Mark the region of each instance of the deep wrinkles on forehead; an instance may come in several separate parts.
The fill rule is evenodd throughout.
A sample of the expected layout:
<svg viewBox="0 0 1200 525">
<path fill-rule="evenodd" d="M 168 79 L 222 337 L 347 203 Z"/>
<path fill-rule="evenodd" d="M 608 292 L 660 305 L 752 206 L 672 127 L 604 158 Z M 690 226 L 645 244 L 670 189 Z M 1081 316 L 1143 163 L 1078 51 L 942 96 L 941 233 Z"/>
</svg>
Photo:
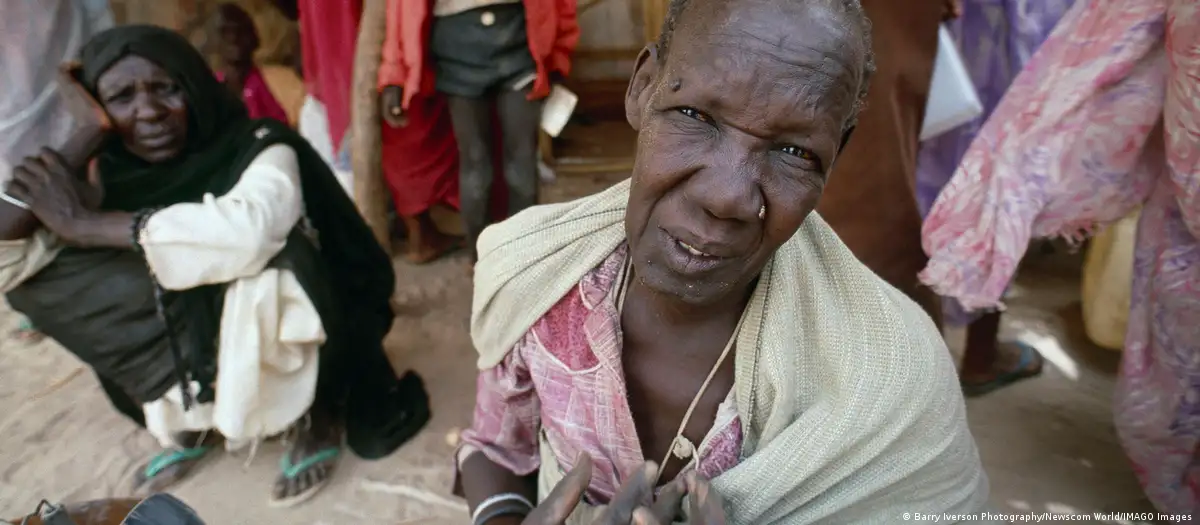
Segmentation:
<svg viewBox="0 0 1200 525">
<path fill-rule="evenodd" d="M 670 69 L 699 68 L 733 86 L 755 86 L 755 97 L 795 93 L 797 99 L 791 102 L 810 106 L 830 97 L 848 96 L 852 103 L 861 81 L 861 63 L 866 57 L 853 35 L 853 30 L 839 21 L 838 15 L 820 4 L 783 2 L 779 0 L 696 0 L 683 15 L 668 62 L 673 63 Z M 762 70 L 764 65 L 773 63 L 788 70 L 772 74 Z M 775 83 L 755 82 L 753 78 L 765 74 L 776 78 Z"/>
<path fill-rule="evenodd" d="M 135 85 L 140 81 L 174 81 L 168 74 L 152 62 L 140 56 L 132 54 L 118 60 L 100 75 L 97 80 L 96 91 L 101 97 L 105 98 L 115 92 Z"/>
<path fill-rule="evenodd" d="M 772 114 L 803 114 L 808 121 L 819 118 L 822 111 L 834 110 L 826 118 L 843 119 L 841 112 L 849 112 L 857 91 L 853 83 L 857 75 L 824 46 L 808 44 L 806 40 L 797 36 L 787 35 L 777 38 L 754 33 L 734 24 L 706 34 L 703 45 L 677 47 L 668 60 L 667 79 L 682 79 L 683 90 L 695 93 L 695 83 L 702 82 L 717 89 L 700 89 L 708 103 L 739 113 L 743 110 L 753 113 L 750 107 L 731 107 L 722 100 L 736 92 L 750 96 L 736 98 L 742 105 L 747 102 Z"/>
</svg>

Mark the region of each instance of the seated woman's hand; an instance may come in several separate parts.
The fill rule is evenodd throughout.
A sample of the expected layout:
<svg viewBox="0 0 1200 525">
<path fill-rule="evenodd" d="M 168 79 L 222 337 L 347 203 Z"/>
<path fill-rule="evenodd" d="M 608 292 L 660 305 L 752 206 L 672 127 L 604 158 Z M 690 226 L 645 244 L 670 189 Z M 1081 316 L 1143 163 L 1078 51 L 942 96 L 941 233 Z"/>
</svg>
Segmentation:
<svg viewBox="0 0 1200 525">
<path fill-rule="evenodd" d="M 652 462 L 648 462 L 621 486 L 609 505 L 593 520 L 592 525 L 629 525 L 634 523 L 635 510 L 640 510 L 645 514 L 668 524 L 678 513 L 686 487 L 684 480 L 678 480 L 665 486 L 656 499 L 653 485 L 657 477 L 657 466 Z M 591 474 L 591 459 L 586 453 L 580 455 L 575 467 L 558 483 L 547 497 L 530 514 L 520 521 L 520 525 L 562 525 L 579 504 L 590 482 Z M 495 525 L 501 524 L 498 519 Z"/>
<path fill-rule="evenodd" d="M 659 498 L 661 503 L 651 507 L 638 507 L 633 514 L 633 524 L 638 525 L 665 525 L 673 523 L 680 507 L 679 501 L 684 491 L 689 497 L 688 514 L 689 518 L 686 523 L 690 525 L 723 525 L 727 524 L 722 498 L 703 477 L 692 470 L 682 480 L 678 480 L 665 488 Z M 670 507 L 667 503 L 667 488 L 680 482 L 684 487 L 680 493 L 671 495 L 675 500 L 675 507 Z"/>
<path fill-rule="evenodd" d="M 6 189 L 8 195 L 27 204 L 30 210 L 45 227 L 66 241 L 72 239 L 77 225 L 99 206 L 102 196 L 99 182 L 94 174 L 85 180 L 68 167 L 59 153 L 45 147 L 39 156 L 27 158 L 13 170 L 13 178 Z"/>
</svg>

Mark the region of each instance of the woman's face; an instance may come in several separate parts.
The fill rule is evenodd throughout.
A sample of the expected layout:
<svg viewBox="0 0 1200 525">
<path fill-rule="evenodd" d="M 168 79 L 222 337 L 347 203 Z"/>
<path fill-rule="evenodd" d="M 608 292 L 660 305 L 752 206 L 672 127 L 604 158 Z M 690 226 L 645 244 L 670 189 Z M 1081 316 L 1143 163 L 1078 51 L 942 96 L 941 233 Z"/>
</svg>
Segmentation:
<svg viewBox="0 0 1200 525">
<path fill-rule="evenodd" d="M 739 9 L 735 15 L 686 13 L 683 18 L 693 23 L 678 27 L 665 64 L 644 53 L 630 86 L 626 104 L 629 121 L 638 131 L 638 147 L 625 226 L 639 280 L 652 289 L 695 305 L 714 304 L 742 291 L 753 282 L 779 247 L 794 235 L 818 202 L 837 153 L 858 92 L 862 52 L 849 49 L 846 25 L 825 22 L 819 12 L 792 15 L 753 1 L 736 1 L 716 9 Z M 692 19 L 723 20 L 709 25 Z M 690 30 L 704 24 L 705 31 Z"/>
<path fill-rule="evenodd" d="M 188 136 L 188 112 L 187 101 L 182 87 L 159 66 L 141 57 L 131 55 L 118 61 L 99 77 L 97 84 L 98 97 L 113 122 L 116 131 L 127 150 L 139 158 L 152 163 L 168 161 L 181 154 L 186 147 Z"/>
<path fill-rule="evenodd" d="M 219 9 L 216 25 L 217 34 L 219 38 L 219 49 L 222 60 L 228 65 L 239 65 L 252 63 L 253 55 L 259 44 L 257 35 L 253 20 L 244 10 L 231 4 L 225 4 Z"/>
</svg>

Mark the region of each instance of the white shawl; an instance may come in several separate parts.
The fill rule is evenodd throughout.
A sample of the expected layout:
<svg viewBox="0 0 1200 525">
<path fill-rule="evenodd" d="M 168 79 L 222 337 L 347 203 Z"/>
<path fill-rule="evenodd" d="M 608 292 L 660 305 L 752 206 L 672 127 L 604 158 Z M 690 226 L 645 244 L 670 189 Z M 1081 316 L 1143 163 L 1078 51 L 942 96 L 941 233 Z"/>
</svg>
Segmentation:
<svg viewBox="0 0 1200 525">
<path fill-rule="evenodd" d="M 940 519 L 944 522 L 988 521 L 978 515 L 985 506 L 989 489 L 968 424 L 956 372 L 941 336 L 927 315 L 915 304 L 860 263 L 819 216 L 813 214 L 768 263 L 748 305 L 735 353 L 735 398 L 745 434 L 740 463 L 712 481 L 724 499 L 731 524 L 903 523 L 905 514 L 977 514 L 971 519 Z M 484 231 L 479 240 L 471 328 L 481 370 L 497 365 L 535 322 L 625 239 L 624 219 L 631 182 L 626 181 L 598 194 L 572 202 L 534 207 Z M 543 488 L 557 481 L 564 472 L 543 449 Z"/>
</svg>

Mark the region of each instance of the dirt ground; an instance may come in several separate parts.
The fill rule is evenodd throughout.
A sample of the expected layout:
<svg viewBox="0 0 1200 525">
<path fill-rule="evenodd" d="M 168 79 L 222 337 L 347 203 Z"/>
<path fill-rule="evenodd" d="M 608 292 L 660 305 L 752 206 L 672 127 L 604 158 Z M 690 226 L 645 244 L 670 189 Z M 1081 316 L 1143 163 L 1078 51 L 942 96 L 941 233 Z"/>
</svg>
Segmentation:
<svg viewBox="0 0 1200 525">
<path fill-rule="evenodd" d="M 302 524 L 306 525 L 466 523 L 465 505 L 448 494 L 452 476 L 448 435 L 469 423 L 473 401 L 473 354 L 467 333 L 471 289 L 463 259 L 452 257 L 421 268 L 397 263 L 400 313 L 386 345 L 397 367 L 417 369 L 424 377 L 434 402 L 434 420 L 420 436 L 387 459 L 369 463 L 346 456 L 327 489 L 306 505 L 292 510 L 267 509 L 266 502 L 283 448 L 280 443 L 267 443 L 253 456 L 224 454 L 206 464 L 172 491 L 194 507 L 212 525 Z M 1049 361 L 1043 376 L 967 404 L 971 425 L 992 484 L 992 504 L 999 510 L 1067 513 L 1102 511 L 1138 512 L 1152 510 L 1141 493 L 1113 432 L 1110 401 L 1119 354 L 1091 346 L 1082 333 L 1078 303 L 1077 258 L 1057 256 L 1031 264 L 1015 287 L 1004 329 L 1006 337 L 1020 337 L 1041 349 Z M 41 499 L 76 501 L 123 495 L 134 470 L 155 451 L 154 441 L 111 409 L 90 372 L 54 343 L 26 344 L 0 337 L 0 517 L 14 517 L 31 511 Z M 16 315 L 0 305 L 0 334 L 15 328 Z M 560 187 L 549 192 L 553 200 L 574 192 Z M 609 181 L 598 175 L 578 183 L 602 185 Z M 951 331 L 947 338 L 956 349 L 962 334 Z"/>
</svg>

